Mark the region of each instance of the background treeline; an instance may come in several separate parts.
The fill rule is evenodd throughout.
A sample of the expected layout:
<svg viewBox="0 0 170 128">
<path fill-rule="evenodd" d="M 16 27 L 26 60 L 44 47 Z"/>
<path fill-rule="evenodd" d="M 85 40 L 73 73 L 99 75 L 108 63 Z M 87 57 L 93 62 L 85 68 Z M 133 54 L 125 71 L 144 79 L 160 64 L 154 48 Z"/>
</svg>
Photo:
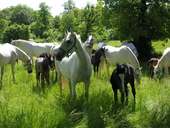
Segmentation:
<svg viewBox="0 0 170 128">
<path fill-rule="evenodd" d="M 31 8 L 24 5 L 19 5 L 7 8 L 0 10 L 0 40 L 2 43 L 9 42 L 13 39 L 33 39 L 39 42 L 47 41 L 48 42 L 62 40 L 65 31 L 72 29 L 74 31 L 80 34 L 83 41 L 87 38 L 88 34 L 93 34 L 96 42 L 99 41 L 118 40 L 123 41 L 128 40 L 132 40 L 137 47 L 139 52 L 139 57 L 148 59 L 152 54 L 151 40 L 160 40 L 166 39 L 170 37 L 170 0 L 98 0 L 96 6 L 94 6 L 87 4 L 85 8 L 81 9 L 77 8 L 72 0 L 68 0 L 68 1 L 64 3 L 64 12 L 57 16 L 53 17 L 50 13 L 50 8 L 44 3 L 39 4 L 39 10 L 34 10 Z"/>
</svg>

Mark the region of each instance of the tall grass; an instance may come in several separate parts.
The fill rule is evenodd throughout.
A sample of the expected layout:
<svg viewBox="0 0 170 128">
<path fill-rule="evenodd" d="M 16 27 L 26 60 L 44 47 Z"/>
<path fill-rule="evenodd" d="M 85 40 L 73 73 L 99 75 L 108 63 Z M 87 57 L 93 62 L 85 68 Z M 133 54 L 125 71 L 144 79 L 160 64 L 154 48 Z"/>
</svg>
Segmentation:
<svg viewBox="0 0 170 128">
<path fill-rule="evenodd" d="M 7 66 L 5 70 L 4 82 L 2 87 L 0 91 L 0 128 L 70 128 L 74 127 L 79 128 L 102 128 L 106 127 L 111 128 L 142 128 L 146 127 L 157 128 L 166 128 L 170 127 L 170 79 L 166 78 L 160 81 L 151 80 L 145 75 L 143 75 L 142 80 L 142 85 L 139 87 L 137 87 L 137 95 L 136 104 L 134 104 L 130 88 L 129 89 L 129 105 L 121 105 L 120 101 L 117 105 L 114 104 L 113 99 L 113 95 L 110 84 L 108 80 L 107 75 L 103 74 L 102 76 L 96 77 L 92 76 L 91 80 L 89 101 L 84 98 L 84 88 L 82 83 L 77 85 L 77 90 L 78 96 L 75 102 L 70 102 L 69 97 L 69 92 L 67 83 L 64 87 L 64 95 L 60 97 L 58 84 L 52 84 L 43 91 L 36 87 L 35 73 L 30 75 L 26 72 L 21 64 L 16 66 L 16 82 L 17 83 L 13 84 L 12 80 L 10 67 Z"/>
</svg>

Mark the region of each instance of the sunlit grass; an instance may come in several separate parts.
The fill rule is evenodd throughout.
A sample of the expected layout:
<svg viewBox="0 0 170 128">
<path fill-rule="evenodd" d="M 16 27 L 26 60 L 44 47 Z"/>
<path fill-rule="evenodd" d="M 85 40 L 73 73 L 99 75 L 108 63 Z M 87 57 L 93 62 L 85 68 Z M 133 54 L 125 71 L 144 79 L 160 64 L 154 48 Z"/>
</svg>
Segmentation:
<svg viewBox="0 0 170 128">
<path fill-rule="evenodd" d="M 142 80 L 142 85 L 139 87 L 137 87 L 137 93 L 136 106 L 134 106 L 133 99 L 130 87 L 129 90 L 129 104 L 122 106 L 119 100 L 118 106 L 113 103 L 113 95 L 110 84 L 107 77 L 106 73 L 101 74 L 103 75 L 95 78 L 92 74 L 90 89 L 90 94 L 88 102 L 84 99 L 84 88 L 83 84 L 77 84 L 77 90 L 78 96 L 75 102 L 71 103 L 69 99 L 69 92 L 67 83 L 65 83 L 63 96 L 61 97 L 59 93 L 59 89 L 58 84 L 51 84 L 50 87 L 46 87 L 45 92 L 36 88 L 35 73 L 30 75 L 26 72 L 21 64 L 18 64 L 16 70 L 16 84 L 13 84 L 11 75 L 11 71 L 9 66 L 7 66 L 4 78 L 4 84 L 0 92 L 0 128 L 21 128 L 19 127 L 27 128 L 67 128 L 71 127 L 84 128 L 98 128 L 102 128 L 106 127 L 113 128 L 135 127 L 139 128 L 148 127 L 168 128 L 170 125 L 170 87 L 169 85 L 170 79 L 166 78 L 160 81 L 150 80 L 147 76 L 143 75 Z"/>
<path fill-rule="evenodd" d="M 21 63 L 16 65 L 16 81 L 15 85 L 12 81 L 11 70 L 10 66 L 6 66 L 5 71 L 3 82 L 3 85 L 0 91 L 0 128 L 70 128 L 74 127 L 79 128 L 105 128 L 103 127 L 112 128 L 169 128 L 170 124 L 170 78 L 165 78 L 160 81 L 156 80 L 152 80 L 148 78 L 147 73 L 142 75 L 142 82 L 140 86 L 136 88 L 137 95 L 136 98 L 136 104 L 133 103 L 133 99 L 130 87 L 129 90 L 129 105 L 123 105 L 119 102 L 116 106 L 113 101 L 113 94 L 106 71 L 102 71 L 102 75 L 97 77 L 92 74 L 90 88 L 90 94 L 88 102 L 84 97 L 84 87 L 82 83 L 77 85 L 77 98 L 75 102 L 71 103 L 69 99 L 69 91 L 68 86 L 66 81 L 64 87 L 63 94 L 64 95 L 60 96 L 58 84 L 53 82 L 50 86 L 46 87 L 44 92 L 40 89 L 36 87 L 35 72 L 28 74 L 24 68 Z M 162 43 L 158 44 L 158 42 L 153 42 L 153 46 L 157 52 L 162 52 L 164 48 L 170 46 L 168 41 L 164 46 Z M 120 41 L 109 41 L 109 45 L 120 46 Z M 109 71 L 112 72 L 113 68 L 112 66 Z"/>
</svg>

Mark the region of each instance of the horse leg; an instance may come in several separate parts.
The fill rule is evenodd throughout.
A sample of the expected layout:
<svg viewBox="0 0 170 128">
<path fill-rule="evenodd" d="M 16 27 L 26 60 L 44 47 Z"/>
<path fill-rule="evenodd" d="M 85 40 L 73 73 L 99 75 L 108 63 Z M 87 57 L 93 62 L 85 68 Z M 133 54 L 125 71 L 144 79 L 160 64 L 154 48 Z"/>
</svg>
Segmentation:
<svg viewBox="0 0 170 128">
<path fill-rule="evenodd" d="M 2 84 L 1 76 L 3 75 L 0 74 L 0 87 Z M 0 72 L 1 72 L 1 66 L 0 68 Z"/>
<path fill-rule="evenodd" d="M 36 75 L 37 87 L 39 86 L 40 78 L 40 73 L 36 72 Z"/>
<path fill-rule="evenodd" d="M 57 71 L 53 71 L 55 72 L 55 78 L 54 82 L 57 82 L 58 75 Z"/>
<path fill-rule="evenodd" d="M 70 79 L 70 85 L 69 83 L 71 95 L 71 99 L 74 99 L 72 100 L 76 99 L 76 89 L 75 85 L 76 87 L 76 82 L 75 81 L 71 81 Z"/>
<path fill-rule="evenodd" d="M 86 81 L 88 82 L 85 82 L 85 96 L 88 100 L 89 93 L 89 89 L 90 81 Z"/>
<path fill-rule="evenodd" d="M 110 77 L 109 72 L 109 64 L 107 62 L 105 65 L 106 67 L 108 78 Z"/>
<path fill-rule="evenodd" d="M 4 71 L 4 66 L 2 66 L 1 69 L 1 74 L 0 83 L 2 87 L 2 82 Z"/>
<path fill-rule="evenodd" d="M 45 79 L 48 85 L 50 84 L 49 77 L 49 71 L 48 71 L 46 72 L 45 73 Z"/>
<path fill-rule="evenodd" d="M 93 65 L 94 77 L 96 74 L 96 65 Z"/>
<path fill-rule="evenodd" d="M 11 68 L 13 80 L 14 84 L 15 82 L 15 74 L 14 67 L 15 69 L 15 64 L 11 64 Z"/>
<path fill-rule="evenodd" d="M 121 101 L 123 105 L 124 102 L 124 89 L 120 89 L 121 97 Z"/>
<path fill-rule="evenodd" d="M 117 93 L 117 89 L 115 89 L 113 90 L 114 94 L 114 98 L 115 104 L 117 103 L 118 99 Z"/>
<path fill-rule="evenodd" d="M 58 70 L 58 75 L 57 76 L 58 82 L 60 89 L 60 94 L 62 97 L 62 83 L 61 74 Z"/>
<path fill-rule="evenodd" d="M 96 68 L 97 72 L 96 70 L 97 74 L 97 77 L 99 77 L 99 64 L 97 65 L 96 66 L 97 70 Z"/>
<path fill-rule="evenodd" d="M 132 93 L 134 98 L 134 102 L 136 102 L 136 98 L 135 100 L 136 96 L 135 98 L 136 94 L 136 92 L 134 82 L 133 80 L 130 84 L 132 89 Z"/>
<path fill-rule="evenodd" d="M 44 73 L 40 73 L 40 78 L 41 76 L 40 80 L 41 78 L 41 85 L 43 89 L 44 87 Z"/>
<path fill-rule="evenodd" d="M 58 82 L 56 81 L 59 80 L 59 83 L 61 79 L 58 79 L 62 77 L 61 76 L 57 76 L 61 74 L 59 71 L 59 68 L 56 61 L 54 62 L 55 64 L 55 78 L 54 82 Z"/>
<path fill-rule="evenodd" d="M 126 82 L 125 85 L 125 90 L 126 100 L 126 104 L 128 104 L 128 87 Z"/>
</svg>

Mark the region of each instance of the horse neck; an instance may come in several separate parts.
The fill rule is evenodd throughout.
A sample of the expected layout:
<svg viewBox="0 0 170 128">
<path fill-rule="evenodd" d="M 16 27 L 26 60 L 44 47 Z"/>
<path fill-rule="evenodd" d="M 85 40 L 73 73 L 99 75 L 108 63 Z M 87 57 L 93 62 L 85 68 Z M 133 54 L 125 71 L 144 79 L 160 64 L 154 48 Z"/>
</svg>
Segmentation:
<svg viewBox="0 0 170 128">
<path fill-rule="evenodd" d="M 139 61 L 138 60 L 135 54 L 131 52 L 135 59 L 133 60 L 136 62 L 132 62 L 135 64 L 132 66 L 135 66 L 135 69 L 139 69 L 140 67 Z"/>
<path fill-rule="evenodd" d="M 159 66 L 159 68 L 163 67 L 163 57 L 161 57 L 158 61 L 158 62 L 156 66 L 158 68 Z"/>
<path fill-rule="evenodd" d="M 81 61 L 79 62 L 83 63 L 87 63 L 88 53 L 87 54 L 80 41 L 80 40 L 77 39 L 76 44 L 76 50 L 75 51 L 78 57 Z"/>
<path fill-rule="evenodd" d="M 18 60 L 19 59 L 24 62 L 30 59 L 30 57 L 23 51 L 22 51 L 16 47 L 16 51 L 18 56 Z"/>
<path fill-rule="evenodd" d="M 138 60 L 136 56 L 134 54 L 136 63 L 136 68 L 140 68 L 140 65 Z"/>
</svg>

